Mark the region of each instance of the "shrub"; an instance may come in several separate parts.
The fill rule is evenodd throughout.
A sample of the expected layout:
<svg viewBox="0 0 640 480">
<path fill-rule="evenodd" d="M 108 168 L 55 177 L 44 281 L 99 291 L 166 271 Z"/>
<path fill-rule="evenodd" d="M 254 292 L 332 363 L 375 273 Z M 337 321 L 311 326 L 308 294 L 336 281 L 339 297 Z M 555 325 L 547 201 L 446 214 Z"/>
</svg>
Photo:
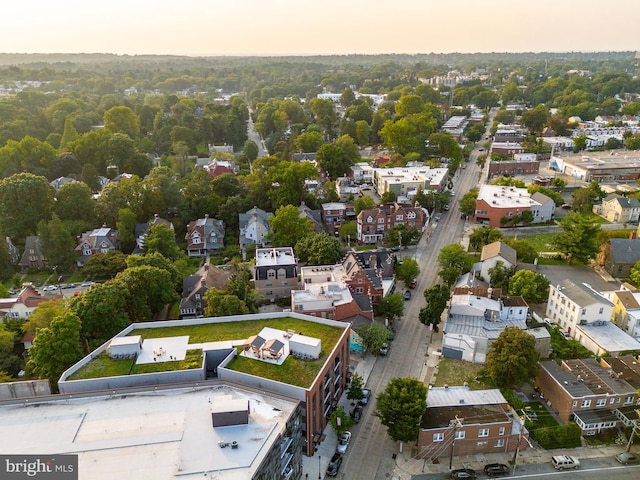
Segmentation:
<svg viewBox="0 0 640 480">
<path fill-rule="evenodd" d="M 574 423 L 570 423 L 570 424 L 563 426 L 539 428 L 531 432 L 531 437 L 539 443 L 541 447 L 545 449 L 568 448 L 575 448 L 581 446 L 581 436 L 582 432 L 579 426 Z"/>
<path fill-rule="evenodd" d="M 524 403 L 522 399 L 515 394 L 512 390 L 507 388 L 502 388 L 501 392 L 509 404 L 514 410 L 519 411 L 524 408 Z"/>
</svg>

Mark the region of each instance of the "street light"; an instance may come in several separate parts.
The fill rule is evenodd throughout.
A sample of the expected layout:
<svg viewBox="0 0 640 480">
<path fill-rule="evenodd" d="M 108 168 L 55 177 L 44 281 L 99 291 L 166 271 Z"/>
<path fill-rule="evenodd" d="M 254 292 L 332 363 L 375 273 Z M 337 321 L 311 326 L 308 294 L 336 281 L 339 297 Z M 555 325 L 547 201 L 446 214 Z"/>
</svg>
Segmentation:
<svg viewBox="0 0 640 480">
<path fill-rule="evenodd" d="M 318 458 L 319 462 L 319 469 L 318 476 L 318 480 L 321 480 L 321 457 L 319 454 Z"/>
</svg>

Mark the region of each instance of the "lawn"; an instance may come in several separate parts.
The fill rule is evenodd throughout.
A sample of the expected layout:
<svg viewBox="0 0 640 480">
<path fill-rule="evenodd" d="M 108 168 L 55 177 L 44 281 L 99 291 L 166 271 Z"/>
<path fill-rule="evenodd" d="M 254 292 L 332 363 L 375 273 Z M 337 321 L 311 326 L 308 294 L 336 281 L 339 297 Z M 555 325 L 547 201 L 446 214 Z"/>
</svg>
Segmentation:
<svg viewBox="0 0 640 480">
<path fill-rule="evenodd" d="M 495 388 L 495 386 L 485 382 L 479 375 L 480 371 L 484 368 L 484 365 L 471 363 L 466 361 L 447 358 L 441 358 L 438 365 L 438 372 L 434 382 L 434 386 L 441 387 L 445 385 L 454 386 L 462 386 L 466 381 L 470 388 L 476 390 L 482 389 Z"/>
<path fill-rule="evenodd" d="M 105 353 L 101 354 L 69 377 L 69 380 L 78 380 L 149 373 L 200 368 L 202 365 L 202 349 L 195 349 L 191 350 L 187 350 L 184 360 L 135 365 L 135 359 L 120 359 L 114 360 Z"/>
<path fill-rule="evenodd" d="M 549 412 L 544 404 L 540 401 L 526 402 L 524 412 L 526 417 L 525 421 L 526 429 L 533 430 L 544 427 L 555 427 L 559 425 L 554 416 Z"/>
</svg>

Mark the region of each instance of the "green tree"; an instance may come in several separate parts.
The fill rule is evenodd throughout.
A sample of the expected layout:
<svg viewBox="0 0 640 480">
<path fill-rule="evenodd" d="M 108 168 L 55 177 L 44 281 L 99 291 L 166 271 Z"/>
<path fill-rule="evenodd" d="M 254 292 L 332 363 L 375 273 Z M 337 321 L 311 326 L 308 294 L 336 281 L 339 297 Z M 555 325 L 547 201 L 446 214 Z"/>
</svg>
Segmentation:
<svg viewBox="0 0 640 480">
<path fill-rule="evenodd" d="M 244 145 L 243 150 L 244 155 L 245 155 L 250 162 L 254 161 L 258 156 L 259 151 L 258 148 L 257 144 L 253 141 L 251 140 L 247 140 Z"/>
<path fill-rule="evenodd" d="M 57 268 L 58 273 L 71 271 L 78 258 L 77 254 L 75 251 L 76 243 L 75 239 L 65 227 L 61 220 L 54 214 L 52 219 L 48 223 L 43 220 L 39 225 L 39 230 L 42 252 L 48 260 L 50 265 Z"/>
<path fill-rule="evenodd" d="M 304 199 L 306 192 L 306 188 L 305 181 L 317 178 L 318 173 L 316 168 L 310 162 L 290 162 L 284 161 L 279 163 L 274 167 L 269 169 L 269 176 L 272 178 L 273 184 L 278 186 L 270 190 L 269 195 L 272 199 L 273 203 L 278 206 L 289 205 L 299 205 Z"/>
<path fill-rule="evenodd" d="M 517 327 L 507 326 L 495 341 L 491 342 L 487 356 L 485 370 L 488 375 L 498 386 L 511 388 L 519 386 L 535 377 L 538 370 L 539 353 L 535 349 L 535 338 L 531 335 Z"/>
<path fill-rule="evenodd" d="M 545 195 L 553 200 L 556 206 L 561 206 L 564 202 L 562 195 L 558 192 L 542 186 L 536 185 L 531 185 L 527 187 L 528 194 L 532 195 L 537 192 L 541 193 Z"/>
<path fill-rule="evenodd" d="M 120 286 L 127 294 L 127 303 L 125 307 L 132 322 L 152 321 L 157 314 L 167 305 L 178 301 L 179 297 L 174 288 L 174 283 L 170 273 L 164 269 L 146 265 L 134 267 L 130 267 L 117 274 L 112 283 Z"/>
<path fill-rule="evenodd" d="M 497 261 L 495 266 L 488 270 L 490 284 L 494 287 L 499 288 L 506 292 L 508 291 L 509 282 L 511 277 L 514 273 L 515 269 L 514 267 L 506 267 L 502 261 Z"/>
<path fill-rule="evenodd" d="M 465 214 L 469 217 L 473 217 L 475 212 L 475 206 L 479 191 L 476 189 L 472 189 L 461 197 L 458 203 L 459 208 L 461 213 Z"/>
<path fill-rule="evenodd" d="M 529 129 L 532 133 L 541 134 L 542 130 L 546 124 L 549 114 L 547 107 L 543 105 L 538 105 L 532 109 L 524 112 L 521 117 L 521 121 L 523 125 Z"/>
<path fill-rule="evenodd" d="M 576 189 L 572 195 L 573 209 L 583 213 L 587 213 L 591 212 L 595 202 L 599 201 L 604 197 L 604 193 L 600 187 L 598 182 L 593 181 L 585 188 Z"/>
<path fill-rule="evenodd" d="M 104 126 L 106 130 L 112 133 L 122 133 L 127 135 L 132 138 L 137 136 L 140 131 L 140 125 L 139 120 L 135 113 L 128 107 L 124 106 L 115 106 L 104 112 Z"/>
<path fill-rule="evenodd" d="M 228 295 L 225 291 L 212 288 L 205 293 L 204 298 L 206 304 L 205 311 L 205 315 L 211 317 L 247 314 L 249 310 L 245 302 L 234 295 Z"/>
<path fill-rule="evenodd" d="M 131 253 L 135 247 L 137 240 L 135 236 L 135 230 L 137 222 L 137 215 L 129 208 L 122 208 L 118 210 L 116 225 L 116 229 L 118 230 L 118 242 L 119 240 L 121 250 L 126 253 Z"/>
<path fill-rule="evenodd" d="M 639 260 L 630 270 L 630 279 L 633 284 L 637 287 L 639 287 L 640 285 L 640 262 Z"/>
<path fill-rule="evenodd" d="M 278 208 L 273 216 L 269 220 L 269 224 L 272 230 L 267 236 L 268 241 L 274 246 L 295 246 L 299 240 L 303 239 L 305 236 L 310 235 L 313 230 L 313 223 L 308 218 L 300 218 L 298 208 L 292 205 L 286 205 Z"/>
<path fill-rule="evenodd" d="M 469 243 L 472 248 L 476 251 L 481 250 L 484 246 L 492 243 L 502 239 L 502 234 L 499 229 L 491 226 L 482 226 L 473 230 L 469 237 Z"/>
<path fill-rule="evenodd" d="M 523 180 L 511 177 L 501 176 L 491 181 L 491 185 L 508 186 L 512 186 L 518 188 L 525 188 L 525 183 Z"/>
<path fill-rule="evenodd" d="M 353 221 L 347 222 L 340 225 L 339 231 L 339 235 L 340 239 L 344 242 L 348 242 L 350 247 L 350 242 L 353 241 L 355 242 L 357 237 L 357 223 Z"/>
<path fill-rule="evenodd" d="M 388 336 L 388 329 L 382 323 L 374 323 L 368 324 L 364 323 L 355 327 L 355 330 L 362 339 L 364 348 L 366 352 L 377 354 L 385 343 L 387 342 Z"/>
<path fill-rule="evenodd" d="M 442 315 L 450 298 L 450 290 L 448 286 L 443 284 L 436 284 L 422 292 L 427 303 L 419 312 L 419 321 L 425 325 L 432 325 L 435 327 L 440 323 Z"/>
<path fill-rule="evenodd" d="M 55 194 L 55 202 L 53 206 L 55 214 L 70 228 L 74 228 L 70 232 L 77 235 L 84 231 L 89 230 L 96 223 L 95 201 L 92 196 L 92 192 L 89 186 L 82 182 L 72 182 L 62 185 Z"/>
<path fill-rule="evenodd" d="M 226 291 L 228 294 L 236 296 L 240 300 L 244 301 L 250 313 L 258 313 L 258 305 L 259 295 L 253 286 L 254 285 L 250 269 L 247 265 L 237 262 L 239 261 L 232 260 L 228 266 L 231 267 L 232 271 L 230 279 L 226 286 Z"/>
<path fill-rule="evenodd" d="M 518 261 L 524 263 L 534 263 L 535 259 L 538 257 L 538 253 L 532 243 L 526 240 L 513 238 L 508 238 L 503 241 L 511 247 L 516 251 Z"/>
<path fill-rule="evenodd" d="M 75 127 L 71 118 L 67 117 L 64 124 L 64 130 L 60 142 L 60 148 L 63 149 L 70 143 L 77 139 L 79 136 L 79 134 Z"/>
<path fill-rule="evenodd" d="M 99 253 L 91 256 L 83 265 L 82 272 L 85 278 L 103 280 L 114 278 L 119 272 L 124 271 L 127 267 L 126 261 L 127 255 L 119 251 L 112 250 L 106 253 Z"/>
<path fill-rule="evenodd" d="M 381 196 L 380 201 L 380 205 L 384 204 L 393 203 L 397 200 L 397 195 L 392 191 L 385 191 Z"/>
<path fill-rule="evenodd" d="M 381 298 L 376 306 L 376 314 L 378 318 L 386 318 L 391 322 L 396 318 L 402 317 L 404 310 L 404 299 L 401 293 L 391 293 Z"/>
<path fill-rule="evenodd" d="M 396 274 L 396 278 L 401 281 L 406 285 L 407 285 L 417 278 L 420 273 L 420 269 L 417 261 L 409 257 L 405 257 L 401 262 L 397 263 L 395 268 Z"/>
<path fill-rule="evenodd" d="M 395 225 L 388 230 L 386 236 L 386 245 L 391 247 L 399 245 L 406 246 L 416 243 L 420 239 L 421 235 L 417 228 L 413 226 L 406 227 L 403 223 L 398 225 Z"/>
<path fill-rule="evenodd" d="M 441 268 L 439 275 L 448 286 L 451 286 L 461 274 L 469 270 L 469 261 L 466 253 L 463 247 L 459 244 L 451 244 L 442 248 L 438 256 L 438 262 Z"/>
<path fill-rule="evenodd" d="M 572 212 L 559 222 L 563 233 L 555 235 L 553 245 L 557 250 L 565 255 L 570 265 L 574 259 L 580 262 L 585 263 L 596 255 L 599 250 L 599 246 L 597 243 L 597 235 L 600 229 L 600 225 L 592 221 L 588 218 L 576 212 Z"/>
<path fill-rule="evenodd" d="M 294 144 L 297 151 L 303 153 L 308 153 L 317 152 L 321 145 L 324 143 L 322 133 L 315 131 L 309 131 L 300 134 L 294 141 Z"/>
<path fill-rule="evenodd" d="M 343 407 L 339 406 L 331 415 L 329 418 L 329 422 L 331 426 L 339 437 L 343 433 L 349 430 L 353 425 L 353 420 L 346 412 Z"/>
<path fill-rule="evenodd" d="M 58 316 L 62 316 L 68 311 L 64 304 L 60 299 L 55 299 L 57 300 L 44 301 L 38 304 L 38 306 L 32 313 L 25 322 L 22 328 L 24 332 L 30 332 L 35 334 L 39 328 L 49 328 L 52 319 Z"/>
<path fill-rule="evenodd" d="M 75 315 L 71 313 L 67 313 L 62 316 L 58 316 L 52 319 L 49 327 L 39 329 L 29 351 L 28 370 L 41 378 L 48 378 L 53 391 L 57 391 L 57 381 L 62 373 L 82 357 L 82 351 L 80 341 L 81 320 Z"/>
<path fill-rule="evenodd" d="M 414 378 L 393 378 L 387 385 L 384 391 L 377 396 L 376 410 L 374 415 L 380 418 L 383 425 L 387 427 L 389 436 L 395 441 L 406 442 L 413 442 L 417 441 L 421 421 L 426 409 L 426 401 L 427 389 L 422 382 Z"/>
<path fill-rule="evenodd" d="M 354 204 L 354 208 L 357 216 L 361 211 L 373 209 L 376 205 L 376 204 L 372 197 L 366 195 L 355 199 Z"/>
<path fill-rule="evenodd" d="M 30 173 L 20 173 L 0 180 L 0 230 L 18 244 L 23 242 L 27 236 L 36 234 L 38 223 L 42 220 L 49 220 L 51 216 L 51 207 L 53 203 L 54 190 L 45 177 L 34 175 Z"/>
<path fill-rule="evenodd" d="M 587 148 L 587 136 L 583 134 L 573 138 L 574 145 L 573 150 L 574 154 L 575 153 L 586 150 Z"/>
<path fill-rule="evenodd" d="M 359 374 L 356 371 L 352 376 L 347 392 L 347 399 L 352 401 L 356 401 L 361 399 L 363 395 L 364 381 L 363 377 Z"/>
<path fill-rule="evenodd" d="M 311 233 L 297 242 L 295 246 L 295 253 L 299 260 L 310 265 L 335 265 L 342 257 L 342 246 L 336 237 L 327 233 Z"/>
<path fill-rule="evenodd" d="M 175 232 L 162 223 L 157 225 L 151 225 L 148 229 L 144 238 L 144 244 L 143 251 L 147 254 L 157 253 L 170 260 L 176 260 L 182 253 L 175 241 Z"/>
<path fill-rule="evenodd" d="M 331 180 L 347 175 L 351 166 L 354 164 L 354 161 L 349 157 L 342 147 L 336 144 L 323 144 L 318 150 L 316 156 L 316 160 L 318 164 Z"/>
<path fill-rule="evenodd" d="M 143 255 L 130 255 L 126 257 L 126 267 L 131 268 L 143 266 L 149 266 L 164 270 L 168 272 L 175 290 L 182 286 L 182 280 L 184 275 L 177 269 L 175 264 L 170 260 L 157 252 Z"/>
<path fill-rule="evenodd" d="M 509 281 L 509 286 L 508 290 L 510 295 L 521 295 L 527 303 L 541 303 L 547 300 L 549 292 L 549 281 L 541 273 L 528 270 L 519 270 L 513 275 Z"/>
</svg>

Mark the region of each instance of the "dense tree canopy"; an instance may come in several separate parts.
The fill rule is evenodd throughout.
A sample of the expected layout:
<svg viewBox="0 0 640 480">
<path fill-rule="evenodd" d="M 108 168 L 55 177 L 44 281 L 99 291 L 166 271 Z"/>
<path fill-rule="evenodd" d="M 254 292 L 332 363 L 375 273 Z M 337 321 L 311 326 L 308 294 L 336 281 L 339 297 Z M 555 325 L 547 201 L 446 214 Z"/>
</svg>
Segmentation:
<svg viewBox="0 0 640 480">
<path fill-rule="evenodd" d="M 417 441 L 420 423 L 426 409 L 426 398 L 427 390 L 425 385 L 420 381 L 414 378 L 393 378 L 387 385 L 384 391 L 378 395 L 377 399 L 375 415 L 381 419 L 381 423 L 387 427 L 389 436 L 395 441 L 406 442 L 412 442 Z"/>
<path fill-rule="evenodd" d="M 499 387 L 517 387 L 535 377 L 537 372 L 539 355 L 535 348 L 535 338 L 527 332 L 516 327 L 507 326 L 497 339 L 491 343 L 487 356 L 485 371 Z"/>
</svg>

